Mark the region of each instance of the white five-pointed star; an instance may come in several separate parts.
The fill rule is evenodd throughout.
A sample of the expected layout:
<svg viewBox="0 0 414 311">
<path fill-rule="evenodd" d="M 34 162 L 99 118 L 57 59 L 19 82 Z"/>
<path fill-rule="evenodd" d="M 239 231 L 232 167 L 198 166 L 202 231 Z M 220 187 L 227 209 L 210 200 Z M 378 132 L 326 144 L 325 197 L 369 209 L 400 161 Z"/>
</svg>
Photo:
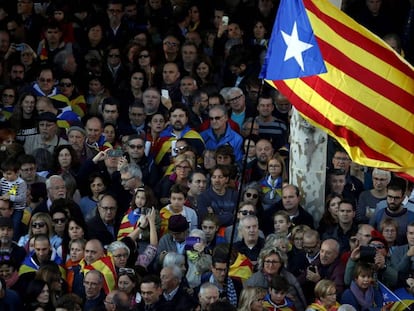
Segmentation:
<svg viewBox="0 0 414 311">
<path fill-rule="evenodd" d="M 296 21 L 293 26 L 292 33 L 289 35 L 283 31 L 281 31 L 284 40 L 287 46 L 286 52 L 285 54 L 284 61 L 286 61 L 293 57 L 294 57 L 297 62 L 302 70 L 303 72 L 304 70 L 304 65 L 302 56 L 302 52 L 303 52 L 313 47 L 313 45 L 299 40 L 298 35 Z"/>
</svg>

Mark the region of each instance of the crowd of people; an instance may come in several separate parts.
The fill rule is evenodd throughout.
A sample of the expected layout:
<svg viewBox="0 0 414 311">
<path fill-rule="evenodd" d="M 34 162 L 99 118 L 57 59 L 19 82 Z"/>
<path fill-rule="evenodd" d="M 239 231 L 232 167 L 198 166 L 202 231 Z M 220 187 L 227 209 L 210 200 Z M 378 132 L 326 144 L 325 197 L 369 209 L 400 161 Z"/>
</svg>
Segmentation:
<svg viewBox="0 0 414 311">
<path fill-rule="evenodd" d="M 319 221 L 302 204 L 303 192 L 289 181 L 289 125 L 292 106 L 284 95 L 263 84 L 258 75 L 266 53 L 279 2 L 272 0 L 221 1 L 111 0 L 47 0 L 0 1 L 0 227 L 0 310 L 72 311 L 77 310 L 201 311 L 326 310 L 383 310 L 384 300 L 379 287 L 387 287 L 403 299 L 414 300 L 414 201 L 411 183 L 388 172 L 354 165 L 346 152 L 330 138 L 328 148 L 325 212 Z M 386 41 L 395 50 L 409 61 L 413 60 L 414 1 L 356 0 L 342 2 L 343 10 Z"/>
</svg>

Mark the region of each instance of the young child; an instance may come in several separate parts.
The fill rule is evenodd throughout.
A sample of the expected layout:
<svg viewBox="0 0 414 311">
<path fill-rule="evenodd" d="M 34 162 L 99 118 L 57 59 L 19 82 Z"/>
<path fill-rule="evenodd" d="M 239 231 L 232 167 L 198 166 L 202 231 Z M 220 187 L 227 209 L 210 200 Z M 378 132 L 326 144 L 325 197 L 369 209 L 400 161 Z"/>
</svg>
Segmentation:
<svg viewBox="0 0 414 311">
<path fill-rule="evenodd" d="M 11 201 L 13 209 L 12 217 L 14 228 L 14 233 L 13 240 L 17 241 L 21 234 L 21 222 L 26 204 L 26 200 L 27 186 L 24 180 L 18 175 L 19 169 L 19 165 L 16 160 L 8 159 L 1 164 L 1 168 L 3 176 L 0 181 L 0 200 L 7 200 Z"/>
<path fill-rule="evenodd" d="M 383 303 L 383 297 L 379 289 L 374 286 L 373 281 L 374 269 L 372 264 L 364 262 L 359 262 L 356 267 L 354 271 L 354 279 L 351 284 L 349 289 L 348 289 L 342 294 L 341 304 L 349 304 L 355 307 L 357 311 L 374 310 L 381 310 Z"/>
<path fill-rule="evenodd" d="M 267 295 L 265 297 L 263 303 L 263 308 L 270 311 L 280 310 L 281 311 L 296 310 L 293 301 L 286 296 L 288 292 L 290 286 L 287 280 L 282 276 L 278 275 L 274 275 L 271 280 Z"/>
<path fill-rule="evenodd" d="M 187 191 L 185 187 L 179 184 L 175 184 L 171 187 L 170 194 L 170 204 L 167 205 L 160 210 L 161 226 L 160 233 L 160 237 L 165 234 L 168 230 L 168 221 L 171 216 L 179 214 L 183 215 L 187 220 L 189 224 L 190 231 L 197 228 L 198 224 L 198 218 L 196 212 L 192 209 L 184 205 L 185 200 L 186 202 Z"/>
</svg>

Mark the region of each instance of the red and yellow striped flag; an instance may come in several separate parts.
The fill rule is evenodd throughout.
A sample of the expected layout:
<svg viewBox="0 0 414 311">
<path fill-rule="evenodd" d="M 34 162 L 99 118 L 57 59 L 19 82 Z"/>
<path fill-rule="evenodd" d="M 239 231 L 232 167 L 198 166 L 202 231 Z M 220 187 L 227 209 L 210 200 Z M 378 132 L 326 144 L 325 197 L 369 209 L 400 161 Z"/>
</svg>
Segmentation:
<svg viewBox="0 0 414 311">
<path fill-rule="evenodd" d="M 302 0 L 326 67 L 327 73 L 305 77 L 282 80 L 267 81 L 287 97 L 304 118 L 325 131 L 339 141 L 355 162 L 363 165 L 391 170 L 414 180 L 414 68 L 398 55 L 382 40 L 334 6 L 327 0 Z"/>
</svg>

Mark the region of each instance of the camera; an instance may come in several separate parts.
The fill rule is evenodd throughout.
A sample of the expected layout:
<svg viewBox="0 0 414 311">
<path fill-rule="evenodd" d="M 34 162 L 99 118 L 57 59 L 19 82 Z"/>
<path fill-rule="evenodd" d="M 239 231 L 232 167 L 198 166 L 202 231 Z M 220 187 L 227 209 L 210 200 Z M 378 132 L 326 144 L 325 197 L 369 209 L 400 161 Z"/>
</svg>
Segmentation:
<svg viewBox="0 0 414 311">
<path fill-rule="evenodd" d="M 194 246 L 196 243 L 200 243 L 201 239 L 198 237 L 187 237 L 185 241 L 185 250 L 194 250 Z"/>
<path fill-rule="evenodd" d="M 374 247 L 366 246 L 361 246 L 360 249 L 360 260 L 366 262 L 370 263 L 374 263 L 374 259 L 376 254 L 376 250 Z"/>
</svg>

